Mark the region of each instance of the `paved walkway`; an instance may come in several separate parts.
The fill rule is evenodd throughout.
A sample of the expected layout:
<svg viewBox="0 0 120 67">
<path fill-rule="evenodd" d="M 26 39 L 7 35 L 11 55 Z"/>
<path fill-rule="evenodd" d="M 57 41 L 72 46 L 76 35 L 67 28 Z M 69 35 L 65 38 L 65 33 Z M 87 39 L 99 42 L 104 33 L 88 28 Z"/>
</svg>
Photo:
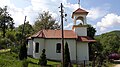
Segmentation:
<svg viewBox="0 0 120 67">
<path fill-rule="evenodd" d="M 114 60 L 115 63 L 119 63 L 119 64 L 117 64 L 113 67 L 120 67 L 120 62 L 120 60 Z"/>
<path fill-rule="evenodd" d="M 118 64 L 113 67 L 120 67 L 120 64 Z"/>
</svg>

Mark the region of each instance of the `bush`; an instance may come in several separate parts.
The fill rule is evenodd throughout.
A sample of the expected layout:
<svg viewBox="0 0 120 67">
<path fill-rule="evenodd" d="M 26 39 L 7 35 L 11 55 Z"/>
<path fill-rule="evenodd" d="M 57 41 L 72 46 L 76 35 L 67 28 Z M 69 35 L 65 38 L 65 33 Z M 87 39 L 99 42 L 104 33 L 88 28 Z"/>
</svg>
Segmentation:
<svg viewBox="0 0 120 67">
<path fill-rule="evenodd" d="M 27 51 L 26 44 L 22 45 L 21 45 L 19 54 L 19 58 L 20 60 L 27 59 Z"/>
<path fill-rule="evenodd" d="M 6 33 L 6 38 L 10 39 L 13 43 L 14 42 L 16 41 L 16 36 L 15 38 L 16 31 L 13 30 L 11 31 L 8 30 Z"/>
<path fill-rule="evenodd" d="M 47 65 L 47 61 L 45 53 L 45 48 L 44 50 L 43 48 L 42 53 L 39 60 L 38 64 L 40 64 L 42 66 L 46 66 Z"/>
<path fill-rule="evenodd" d="M 18 54 L 20 50 L 20 46 L 13 46 L 9 49 L 11 49 L 10 52 L 14 52 Z"/>
<path fill-rule="evenodd" d="M 71 67 L 70 54 L 68 46 L 68 43 L 66 41 L 65 47 L 65 51 L 64 54 L 65 52 L 64 56 L 65 54 L 64 58 L 65 56 L 64 64 L 65 62 L 65 67 Z"/>
<path fill-rule="evenodd" d="M 10 39 L 4 38 L 0 38 L 0 45 L 2 49 L 3 47 L 3 49 L 8 47 L 13 45 L 12 44 L 12 43 Z"/>
</svg>

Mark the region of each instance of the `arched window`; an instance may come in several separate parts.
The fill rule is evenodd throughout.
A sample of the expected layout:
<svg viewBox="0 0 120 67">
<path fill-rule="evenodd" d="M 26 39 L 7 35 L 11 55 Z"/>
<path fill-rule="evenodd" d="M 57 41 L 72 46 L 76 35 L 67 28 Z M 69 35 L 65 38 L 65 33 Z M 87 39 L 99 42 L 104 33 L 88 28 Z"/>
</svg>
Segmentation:
<svg viewBox="0 0 120 67">
<path fill-rule="evenodd" d="M 61 43 L 57 43 L 56 46 L 56 53 L 61 53 Z"/>
<path fill-rule="evenodd" d="M 35 53 L 39 53 L 39 43 L 37 43 L 39 42 L 35 43 Z"/>
</svg>

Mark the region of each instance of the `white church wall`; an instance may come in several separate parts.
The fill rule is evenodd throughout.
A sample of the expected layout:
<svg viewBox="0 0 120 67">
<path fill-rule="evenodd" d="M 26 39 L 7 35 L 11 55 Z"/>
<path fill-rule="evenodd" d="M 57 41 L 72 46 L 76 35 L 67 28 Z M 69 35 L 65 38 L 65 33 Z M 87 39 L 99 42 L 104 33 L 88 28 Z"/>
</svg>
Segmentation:
<svg viewBox="0 0 120 67">
<path fill-rule="evenodd" d="M 42 38 L 34 38 L 33 43 L 33 57 L 36 58 L 40 58 L 40 56 L 42 52 L 42 51 L 44 48 L 44 39 Z M 35 52 L 35 43 L 39 43 L 39 49 L 38 53 Z"/>
<path fill-rule="evenodd" d="M 61 53 L 56 53 L 56 45 L 57 43 L 61 43 L 61 40 L 59 39 L 46 39 L 45 43 L 46 55 L 48 59 L 60 60 L 61 58 Z"/>
<path fill-rule="evenodd" d="M 74 30 L 78 36 L 87 36 L 87 27 L 79 27 L 81 28 L 77 27 L 74 29 Z"/>
<path fill-rule="evenodd" d="M 88 47 L 88 43 L 84 42 L 77 42 L 77 57 L 78 61 L 77 59 L 78 62 L 84 62 L 82 61 L 86 60 L 84 61 L 89 60 L 89 55 L 88 51 L 89 53 Z"/>
<path fill-rule="evenodd" d="M 67 41 L 70 53 L 70 57 L 71 61 L 74 61 L 75 63 L 76 59 L 76 39 L 66 39 L 65 42 L 66 43 Z"/>
<path fill-rule="evenodd" d="M 43 50 L 45 47 L 46 51 L 46 56 L 48 59 L 57 60 L 61 60 L 62 56 L 61 57 L 61 53 L 57 53 L 56 50 L 56 45 L 57 43 L 61 43 L 61 39 L 47 39 L 43 40 L 45 39 L 34 38 L 33 41 L 33 57 L 35 58 L 39 58 L 42 52 L 42 48 Z M 76 40 L 74 39 L 65 39 L 64 42 L 65 44 L 67 42 L 69 46 L 68 45 L 69 48 L 71 61 L 74 61 L 75 62 L 77 58 L 77 61 L 80 61 L 89 60 L 89 55 L 88 51 L 89 53 L 88 48 L 88 43 L 84 42 L 76 42 Z M 35 43 L 38 42 L 39 44 L 39 53 L 35 53 Z M 76 45 L 77 43 L 77 47 Z"/>
<path fill-rule="evenodd" d="M 32 40 L 28 40 L 28 47 L 27 54 L 29 55 L 33 55 L 33 41 Z"/>
<path fill-rule="evenodd" d="M 56 53 L 56 45 L 57 43 L 61 43 L 61 39 L 46 39 L 45 43 L 46 55 L 48 59 L 59 60 L 61 60 L 61 53 Z M 67 40 L 69 47 L 71 60 L 76 60 L 76 51 L 75 53 L 76 48 L 75 50 L 76 44 L 75 46 L 76 42 L 75 39 L 65 39 L 65 43 Z"/>
</svg>

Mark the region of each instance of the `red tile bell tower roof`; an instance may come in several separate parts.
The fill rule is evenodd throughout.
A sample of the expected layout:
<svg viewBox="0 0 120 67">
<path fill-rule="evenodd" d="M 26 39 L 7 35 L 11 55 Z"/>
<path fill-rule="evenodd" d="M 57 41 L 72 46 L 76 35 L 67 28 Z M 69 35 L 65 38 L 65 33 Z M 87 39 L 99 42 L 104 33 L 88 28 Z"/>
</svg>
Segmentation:
<svg viewBox="0 0 120 67">
<path fill-rule="evenodd" d="M 73 19 L 73 15 L 76 14 L 84 14 L 86 15 L 90 12 L 88 12 L 86 10 L 79 8 L 73 12 L 72 17 Z"/>
<path fill-rule="evenodd" d="M 72 13 L 84 13 L 88 14 L 88 12 L 87 11 L 80 8 L 79 8 Z"/>
</svg>

